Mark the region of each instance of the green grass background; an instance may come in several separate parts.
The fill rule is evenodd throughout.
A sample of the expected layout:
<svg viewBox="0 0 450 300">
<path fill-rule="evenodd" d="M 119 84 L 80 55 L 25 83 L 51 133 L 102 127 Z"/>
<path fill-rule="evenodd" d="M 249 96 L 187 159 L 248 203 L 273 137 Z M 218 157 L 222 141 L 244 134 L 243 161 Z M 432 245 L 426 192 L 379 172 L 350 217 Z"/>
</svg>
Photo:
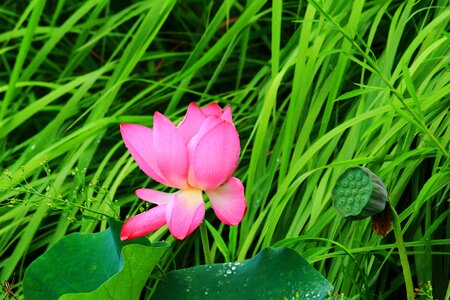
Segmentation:
<svg viewBox="0 0 450 300">
<path fill-rule="evenodd" d="M 5 171 L 0 178 L 0 278 L 3 282 L 15 276 L 13 291 L 21 298 L 23 274 L 29 263 L 70 232 L 95 232 L 106 228 L 106 216 L 124 219 L 148 208 L 134 196 L 133 190 L 143 187 L 167 190 L 144 175 L 124 148 L 118 125 L 123 122 L 152 126 L 152 114 L 159 110 L 175 122 L 181 120 L 189 103 L 231 105 L 242 146 L 240 163 L 236 175 L 244 181 L 248 206 L 247 215 L 239 226 L 231 228 L 220 224 L 210 209 L 206 212 L 207 223 L 184 241 L 176 242 L 163 227 L 149 237 L 153 240 L 167 240 L 174 243 L 147 284 L 142 297 L 148 299 L 165 271 L 204 263 L 243 260 L 272 245 L 291 247 L 299 252 L 341 292 L 355 299 L 401 299 L 405 297 L 403 275 L 393 232 L 379 238 L 372 232 L 370 220 L 351 222 L 339 217 L 331 205 L 331 188 L 346 167 L 363 164 L 379 175 L 387 185 L 391 203 L 399 213 L 415 286 L 431 279 L 435 299 L 450 298 L 450 216 L 449 204 L 450 80 L 449 1 L 338 0 L 280 1 L 185 0 L 115 1 L 42 0 L 20 1 L 4 0 L 0 6 L 0 166 Z"/>
</svg>

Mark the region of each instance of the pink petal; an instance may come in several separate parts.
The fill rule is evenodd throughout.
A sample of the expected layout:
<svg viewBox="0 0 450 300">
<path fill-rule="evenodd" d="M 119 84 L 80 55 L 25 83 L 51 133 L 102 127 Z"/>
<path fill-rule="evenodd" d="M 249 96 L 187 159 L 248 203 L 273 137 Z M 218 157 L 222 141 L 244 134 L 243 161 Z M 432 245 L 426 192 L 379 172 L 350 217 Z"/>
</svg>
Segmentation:
<svg viewBox="0 0 450 300">
<path fill-rule="evenodd" d="M 144 126 L 133 124 L 121 124 L 120 127 L 121 134 L 125 144 L 134 159 L 142 171 L 151 178 L 163 184 L 167 184 L 166 180 L 159 170 L 155 158 L 155 152 L 153 148 L 153 133 L 151 129 Z"/>
<path fill-rule="evenodd" d="M 187 112 L 183 120 L 179 123 L 178 128 L 186 145 L 187 145 L 190 139 L 197 133 L 206 117 L 205 116 L 202 111 L 195 103 L 191 103 L 188 108 Z"/>
<path fill-rule="evenodd" d="M 220 119 L 218 123 L 211 120 L 209 123 L 207 118 L 199 131 L 198 135 L 193 138 L 188 145 L 189 159 L 189 175 L 188 180 L 190 185 L 206 191 L 214 189 L 229 179 L 235 170 L 238 162 L 240 149 L 240 143 L 238 134 L 234 126 L 226 121 Z M 210 130 L 203 130 L 204 127 Z"/>
<path fill-rule="evenodd" d="M 225 120 L 229 122 L 229 123 L 234 125 L 233 121 L 232 120 L 232 111 L 230 106 L 227 106 L 224 111 L 221 117 L 222 120 Z"/>
<path fill-rule="evenodd" d="M 217 216 L 224 224 L 231 225 L 236 225 L 240 223 L 242 219 L 245 214 L 247 206 L 244 194 L 244 188 L 240 180 L 234 177 L 232 177 L 226 184 L 215 189 L 210 191 L 206 192 L 211 202 L 212 207 L 214 211 Z"/>
<path fill-rule="evenodd" d="M 165 205 L 169 203 L 173 198 L 175 194 L 162 192 L 155 190 L 142 188 L 135 191 L 136 196 L 145 201 L 156 204 L 161 205 Z"/>
<path fill-rule="evenodd" d="M 160 171 L 168 183 L 167 185 L 181 189 L 187 188 L 187 173 L 188 167 L 186 146 L 178 129 L 172 122 L 163 115 L 157 112 L 154 114 L 154 121 L 153 138 L 155 158 Z"/>
<path fill-rule="evenodd" d="M 158 229 L 166 224 L 166 213 L 167 205 L 163 205 L 161 206 L 157 206 L 143 213 L 134 216 L 127 220 L 123 226 L 121 230 L 121 240 L 128 240 L 144 236 Z"/>
<path fill-rule="evenodd" d="M 203 113 L 207 116 L 216 116 L 220 118 L 222 115 L 222 110 L 220 106 L 216 103 L 213 102 L 202 109 Z"/>
<path fill-rule="evenodd" d="M 205 208 L 202 196 L 202 190 L 190 189 L 188 190 L 183 190 L 177 193 L 173 201 L 169 202 L 166 214 L 166 216 L 168 227 L 172 235 L 177 239 L 182 240 L 191 233 L 202 223 L 205 212 Z"/>
<path fill-rule="evenodd" d="M 221 123 L 221 120 L 215 116 L 210 116 L 206 118 L 197 134 L 191 139 L 187 147 L 188 153 L 189 168 L 188 171 L 188 184 L 194 187 L 198 187 L 194 169 L 194 154 L 199 140 L 205 136 L 208 132 Z"/>
<path fill-rule="evenodd" d="M 221 119 L 216 117 L 217 116 L 208 116 L 204 121 L 201 126 L 196 135 L 192 138 L 190 142 L 194 139 L 198 139 L 203 137 L 206 134 L 212 129 L 221 123 L 222 121 Z"/>
</svg>

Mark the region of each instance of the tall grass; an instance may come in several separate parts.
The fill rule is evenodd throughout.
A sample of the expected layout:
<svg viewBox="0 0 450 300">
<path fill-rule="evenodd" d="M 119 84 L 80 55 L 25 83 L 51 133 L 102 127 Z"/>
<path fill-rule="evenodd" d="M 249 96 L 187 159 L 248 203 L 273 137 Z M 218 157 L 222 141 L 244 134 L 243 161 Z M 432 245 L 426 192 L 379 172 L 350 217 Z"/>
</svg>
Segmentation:
<svg viewBox="0 0 450 300">
<path fill-rule="evenodd" d="M 151 235 L 152 240 L 167 240 L 174 244 L 159 266 L 161 270 L 150 279 L 142 297 L 148 299 L 164 272 L 203 263 L 243 260 L 270 246 L 288 246 L 298 251 L 335 285 L 336 290 L 356 299 L 400 299 L 405 297 L 403 275 L 393 232 L 382 238 L 372 233 L 370 220 L 353 222 L 338 217 L 331 204 L 331 190 L 338 177 L 347 166 L 366 165 L 382 178 L 389 190 L 391 204 L 399 213 L 415 286 L 430 279 L 437 299 L 450 297 L 450 268 L 449 203 L 450 84 L 449 1 L 340 1 L 336 0 L 282 1 L 185 1 L 163 0 L 137 1 L 6 1 L 0 6 L 0 165 L 5 171 L 0 180 L 0 280 L 17 278 L 13 290 L 21 296 L 23 274 L 29 263 L 64 236 L 72 232 L 91 232 L 106 229 L 106 217 L 125 219 L 147 207 L 132 194 L 135 189 L 145 187 L 164 189 L 141 172 L 123 145 L 119 132 L 119 122 L 136 123 L 152 126 L 153 112 L 160 111 L 176 122 L 181 119 L 189 102 L 194 101 L 202 105 L 214 101 L 223 106 L 231 105 L 242 145 L 241 158 L 237 175 L 244 180 L 249 211 L 240 226 L 230 228 L 222 225 L 208 210 L 205 225 L 184 241 L 175 241 L 164 227 Z"/>
</svg>

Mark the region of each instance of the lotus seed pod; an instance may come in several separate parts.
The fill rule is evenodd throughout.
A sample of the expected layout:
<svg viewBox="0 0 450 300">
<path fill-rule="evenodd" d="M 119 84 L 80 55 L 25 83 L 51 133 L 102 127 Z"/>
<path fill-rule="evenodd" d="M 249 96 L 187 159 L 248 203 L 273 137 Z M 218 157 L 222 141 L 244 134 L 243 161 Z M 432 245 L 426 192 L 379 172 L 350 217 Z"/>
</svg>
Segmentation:
<svg viewBox="0 0 450 300">
<path fill-rule="evenodd" d="M 385 209 L 387 198 L 387 193 L 386 188 L 381 179 L 368 169 L 363 167 L 351 167 L 344 172 L 338 179 L 332 193 L 333 201 L 333 205 L 340 215 L 351 220 L 357 220 L 378 214 Z"/>
</svg>

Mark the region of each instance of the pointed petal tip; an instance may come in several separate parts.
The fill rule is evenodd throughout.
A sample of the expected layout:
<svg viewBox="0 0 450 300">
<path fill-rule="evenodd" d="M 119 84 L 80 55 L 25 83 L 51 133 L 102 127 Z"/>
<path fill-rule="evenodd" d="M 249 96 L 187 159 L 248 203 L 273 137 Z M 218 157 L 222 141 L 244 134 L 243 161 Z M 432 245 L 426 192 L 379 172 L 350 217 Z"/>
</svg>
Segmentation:
<svg viewBox="0 0 450 300">
<path fill-rule="evenodd" d="M 163 114 L 157 111 L 154 114 L 154 125 L 155 127 L 155 122 L 159 122 L 163 121 L 167 122 L 167 121 L 171 123 L 173 125 L 172 121 L 169 120 L 171 119 L 169 119 Z"/>
<path fill-rule="evenodd" d="M 152 208 L 149 210 L 134 216 L 125 221 L 122 227 L 120 235 L 121 240 L 129 240 L 141 237 L 153 232 L 161 227 L 166 224 L 166 205 L 161 205 Z"/>
<path fill-rule="evenodd" d="M 197 133 L 200 128 L 206 117 L 202 111 L 197 105 L 196 103 L 192 102 L 189 106 L 187 110 L 186 114 L 182 121 L 179 123 L 177 127 L 186 145 L 187 145 L 193 136 Z"/>
<path fill-rule="evenodd" d="M 134 125 L 133 124 L 125 123 L 121 123 L 119 126 L 121 134 L 122 134 L 122 138 L 124 135 L 124 131 L 126 131 L 128 127 L 129 129 L 130 125 Z"/>
<path fill-rule="evenodd" d="M 120 130 L 125 146 L 129 151 L 140 168 L 146 174 L 153 179 L 163 184 L 167 184 L 167 181 L 161 173 L 157 165 L 155 158 L 155 148 L 153 140 L 153 130 L 145 126 L 137 124 L 128 124 L 124 123 L 120 125 Z"/>
<path fill-rule="evenodd" d="M 153 120 L 153 128 L 155 131 L 155 128 L 159 126 L 164 126 L 160 124 L 164 123 L 169 122 L 173 125 L 173 123 L 163 114 L 157 111 L 154 113 Z"/>
<path fill-rule="evenodd" d="M 232 111 L 231 106 L 228 105 L 224 110 L 222 115 L 221 118 L 221 119 L 226 121 L 234 126 L 234 124 L 232 120 Z"/>
<path fill-rule="evenodd" d="M 126 226 L 124 225 L 128 222 L 126 220 L 124 224 L 122 227 L 120 234 L 120 240 L 122 241 L 129 240 L 130 238 L 130 233 L 129 235 L 130 231 L 126 232 L 128 230 L 128 226 Z"/>
<path fill-rule="evenodd" d="M 130 129 L 134 127 L 146 127 L 146 126 L 138 124 L 126 123 L 123 123 L 119 124 L 119 126 L 121 131 L 124 130 Z"/>
<path fill-rule="evenodd" d="M 202 109 L 202 111 L 205 115 L 210 116 L 212 115 L 220 118 L 222 114 L 222 109 L 217 103 L 213 102 L 212 102 Z"/>
</svg>

